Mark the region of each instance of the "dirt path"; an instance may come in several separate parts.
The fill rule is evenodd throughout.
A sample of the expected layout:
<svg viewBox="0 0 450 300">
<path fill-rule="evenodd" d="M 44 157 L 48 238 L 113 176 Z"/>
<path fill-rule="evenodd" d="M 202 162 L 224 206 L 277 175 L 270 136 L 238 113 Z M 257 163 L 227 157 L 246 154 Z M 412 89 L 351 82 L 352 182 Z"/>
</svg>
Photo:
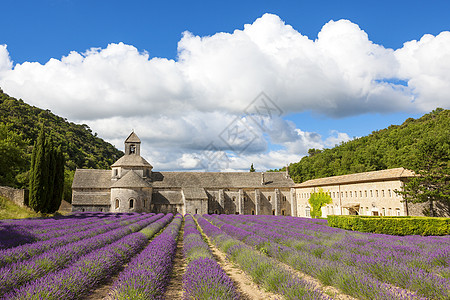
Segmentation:
<svg viewBox="0 0 450 300">
<path fill-rule="evenodd" d="M 227 259 L 225 254 L 216 247 L 215 246 L 206 235 L 204 235 L 207 239 L 209 245 L 216 260 L 219 264 L 225 271 L 232 280 L 237 290 L 240 295 L 240 299 L 248 300 L 281 299 L 283 298 L 281 296 L 270 292 L 267 292 L 260 288 L 257 284 L 253 282 L 250 276 L 243 271 L 235 264 L 231 262 Z"/>
<path fill-rule="evenodd" d="M 109 297 L 109 293 L 110 293 L 112 289 L 112 285 L 122 271 L 125 269 L 127 265 L 124 265 L 116 274 L 100 284 L 99 286 L 94 289 L 96 290 L 91 291 L 90 294 L 82 298 L 84 300 L 97 300 L 101 299 L 103 300 L 107 300 L 112 299 Z"/>
<path fill-rule="evenodd" d="M 183 299 L 183 276 L 185 272 L 186 268 L 186 262 L 184 258 L 183 251 L 184 241 L 183 243 L 184 229 L 184 220 L 179 233 L 175 255 L 173 262 L 173 268 L 171 278 L 167 287 L 165 295 L 165 299 Z"/>
</svg>

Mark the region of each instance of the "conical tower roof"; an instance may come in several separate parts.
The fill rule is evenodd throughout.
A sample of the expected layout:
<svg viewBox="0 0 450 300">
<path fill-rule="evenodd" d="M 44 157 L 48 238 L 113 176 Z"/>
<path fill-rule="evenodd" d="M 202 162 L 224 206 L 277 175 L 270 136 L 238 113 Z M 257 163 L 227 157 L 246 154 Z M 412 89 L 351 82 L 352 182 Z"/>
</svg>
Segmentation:
<svg viewBox="0 0 450 300">
<path fill-rule="evenodd" d="M 134 130 L 128 137 L 125 141 L 125 143 L 141 143 L 141 141 L 138 136 L 134 133 Z"/>
<path fill-rule="evenodd" d="M 137 173 L 132 170 L 128 171 L 123 177 L 113 184 L 112 183 L 111 188 L 142 188 L 151 187 L 151 185 L 141 178 Z"/>
</svg>

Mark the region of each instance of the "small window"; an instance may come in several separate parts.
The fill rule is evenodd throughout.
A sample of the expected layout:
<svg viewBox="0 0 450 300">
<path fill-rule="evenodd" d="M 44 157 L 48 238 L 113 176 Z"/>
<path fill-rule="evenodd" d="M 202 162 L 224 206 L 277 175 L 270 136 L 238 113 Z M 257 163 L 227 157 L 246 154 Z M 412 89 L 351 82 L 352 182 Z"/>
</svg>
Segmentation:
<svg viewBox="0 0 450 300">
<path fill-rule="evenodd" d="M 218 210 L 216 210 L 215 209 L 214 214 L 218 214 Z"/>
<path fill-rule="evenodd" d="M 136 152 L 136 145 L 130 145 L 130 154 L 135 154 Z"/>
<path fill-rule="evenodd" d="M 385 192 L 386 191 L 382 190 L 382 197 L 385 197 Z"/>
<path fill-rule="evenodd" d="M 365 191 L 365 197 L 367 197 L 368 196 L 367 191 L 366 189 Z"/>
<path fill-rule="evenodd" d="M 360 191 L 360 197 L 362 197 L 362 191 Z"/>
<path fill-rule="evenodd" d="M 275 215 L 275 209 L 272 210 L 272 215 Z"/>
<path fill-rule="evenodd" d="M 352 197 L 352 191 L 350 191 L 350 197 Z"/>
<path fill-rule="evenodd" d="M 310 213 L 310 208 L 311 207 L 307 206 L 306 205 L 305 212 L 306 217 L 310 217 L 311 216 Z"/>
<path fill-rule="evenodd" d="M 268 200 L 270 203 L 271 200 L 271 196 L 268 196 Z"/>
<path fill-rule="evenodd" d="M 388 194 L 390 198 L 391 196 L 391 191 L 392 190 L 388 189 Z"/>
<path fill-rule="evenodd" d="M 286 196 L 283 196 L 283 201 L 286 202 L 287 200 Z"/>
<path fill-rule="evenodd" d="M 120 204 L 119 201 L 119 199 L 115 199 L 115 209 L 118 209 Z"/>
<path fill-rule="evenodd" d="M 255 215 L 255 211 L 253 210 L 251 210 L 251 215 Z"/>
<path fill-rule="evenodd" d="M 198 209 L 195 209 L 195 214 L 198 214 Z"/>
<path fill-rule="evenodd" d="M 382 213 L 385 217 L 386 215 L 386 209 L 384 208 L 382 208 Z"/>
<path fill-rule="evenodd" d="M 396 216 L 400 216 L 400 208 L 396 208 Z"/>
<path fill-rule="evenodd" d="M 377 189 L 376 192 L 376 197 L 379 197 L 379 193 Z"/>
<path fill-rule="evenodd" d="M 130 199 L 129 202 L 129 209 L 133 209 L 134 207 L 134 199 Z"/>
<path fill-rule="evenodd" d="M 282 216 L 285 216 L 285 210 L 282 210 L 281 212 Z"/>
<path fill-rule="evenodd" d="M 234 202 L 236 201 L 236 197 L 234 195 L 232 198 L 233 203 Z"/>
<path fill-rule="evenodd" d="M 354 194 L 356 198 L 357 196 L 357 191 L 354 191 Z"/>
<path fill-rule="evenodd" d="M 373 197 L 373 192 L 374 191 L 370 190 L 370 197 Z"/>
<path fill-rule="evenodd" d="M 144 198 L 143 202 L 143 206 L 145 209 L 146 205 L 146 200 Z"/>
<path fill-rule="evenodd" d="M 335 198 L 335 192 L 333 192 L 333 198 Z"/>
<path fill-rule="evenodd" d="M 118 176 L 118 169 L 114 169 L 114 176 Z"/>
<path fill-rule="evenodd" d="M 345 197 L 348 198 L 348 192 L 346 190 L 345 195 Z"/>
</svg>

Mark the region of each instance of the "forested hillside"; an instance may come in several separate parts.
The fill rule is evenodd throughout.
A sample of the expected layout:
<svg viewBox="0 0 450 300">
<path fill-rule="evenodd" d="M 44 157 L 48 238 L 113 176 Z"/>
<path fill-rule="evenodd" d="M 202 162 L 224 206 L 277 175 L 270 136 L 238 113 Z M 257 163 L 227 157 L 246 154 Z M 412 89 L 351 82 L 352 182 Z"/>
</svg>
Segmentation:
<svg viewBox="0 0 450 300">
<path fill-rule="evenodd" d="M 421 164 L 419 160 L 421 156 L 416 153 L 419 147 L 428 141 L 437 141 L 446 155 L 441 156 L 447 165 L 450 152 L 450 110 L 437 109 L 417 119 L 409 118 L 401 125 L 392 125 L 385 129 L 374 132 L 367 136 L 355 139 L 332 148 L 323 150 L 309 149 L 309 156 L 305 156 L 299 162 L 290 164 L 289 173 L 295 182 L 302 182 L 311 179 L 369 171 L 380 170 L 388 168 L 403 167 L 414 170 Z"/>
<path fill-rule="evenodd" d="M 66 160 L 66 184 L 69 189 L 73 172 L 77 168 L 97 168 L 106 169 L 123 154 L 112 145 L 93 134 L 90 128 L 86 124 L 78 125 L 54 114 L 50 111 L 31 106 L 6 94 L 0 89 L 0 185 L 6 185 L 16 187 L 26 187 L 28 183 L 28 171 L 30 167 L 30 158 L 33 145 L 37 137 L 42 123 L 47 134 L 52 136 L 53 141 L 56 146 L 60 145 Z"/>
</svg>

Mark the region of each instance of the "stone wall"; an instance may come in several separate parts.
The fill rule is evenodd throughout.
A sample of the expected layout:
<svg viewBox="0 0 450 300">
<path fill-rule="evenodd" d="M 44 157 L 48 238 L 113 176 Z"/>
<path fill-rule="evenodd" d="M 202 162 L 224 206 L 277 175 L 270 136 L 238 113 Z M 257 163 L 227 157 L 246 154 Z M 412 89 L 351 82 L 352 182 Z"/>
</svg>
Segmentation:
<svg viewBox="0 0 450 300">
<path fill-rule="evenodd" d="M 15 189 L 10 187 L 0 186 L 0 196 L 2 196 L 12 201 L 16 204 L 23 207 L 28 205 L 28 203 L 29 191 L 25 189 Z"/>
</svg>

